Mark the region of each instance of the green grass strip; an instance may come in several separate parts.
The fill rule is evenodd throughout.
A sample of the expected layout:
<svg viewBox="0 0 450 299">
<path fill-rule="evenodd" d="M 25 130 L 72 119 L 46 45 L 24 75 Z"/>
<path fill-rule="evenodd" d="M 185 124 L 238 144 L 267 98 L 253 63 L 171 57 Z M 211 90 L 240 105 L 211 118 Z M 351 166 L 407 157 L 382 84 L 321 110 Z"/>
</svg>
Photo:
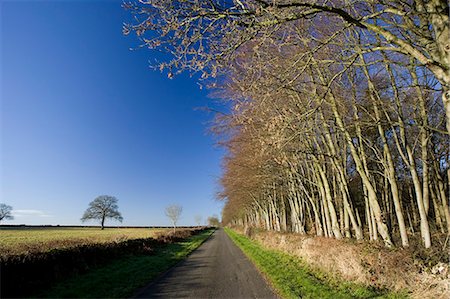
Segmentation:
<svg viewBox="0 0 450 299">
<path fill-rule="evenodd" d="M 197 248 L 212 234 L 214 230 L 207 230 L 191 237 L 183 241 L 170 244 L 156 249 L 153 255 L 145 255 L 129 256 L 119 259 L 81 275 L 73 277 L 56 285 L 48 291 L 37 296 L 40 298 L 126 298 L 131 296 L 138 288 L 143 287 L 180 261 L 187 257 L 187 255 Z"/>
<path fill-rule="evenodd" d="M 234 242 L 249 258 L 267 278 L 280 295 L 284 298 L 370 298 L 405 298 L 404 295 L 388 293 L 380 290 L 373 289 L 354 283 L 340 281 L 336 281 L 336 279 L 328 278 L 325 274 L 314 271 L 307 266 L 304 261 L 297 257 L 280 251 L 267 249 L 244 236 L 237 233 L 231 229 L 225 228 L 226 232 Z"/>
</svg>

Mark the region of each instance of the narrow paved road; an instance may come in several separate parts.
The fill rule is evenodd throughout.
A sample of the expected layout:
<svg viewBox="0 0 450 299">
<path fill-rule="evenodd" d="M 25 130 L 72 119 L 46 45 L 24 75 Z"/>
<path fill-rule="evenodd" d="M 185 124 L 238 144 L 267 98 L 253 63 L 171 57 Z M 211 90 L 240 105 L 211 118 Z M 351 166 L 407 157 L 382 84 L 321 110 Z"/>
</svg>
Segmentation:
<svg viewBox="0 0 450 299">
<path fill-rule="evenodd" d="M 247 259 L 240 249 L 234 244 L 223 230 L 219 229 L 203 244 L 184 261 L 168 272 L 158 280 L 140 291 L 135 298 L 277 298 L 273 292 L 251 262 Z"/>
</svg>

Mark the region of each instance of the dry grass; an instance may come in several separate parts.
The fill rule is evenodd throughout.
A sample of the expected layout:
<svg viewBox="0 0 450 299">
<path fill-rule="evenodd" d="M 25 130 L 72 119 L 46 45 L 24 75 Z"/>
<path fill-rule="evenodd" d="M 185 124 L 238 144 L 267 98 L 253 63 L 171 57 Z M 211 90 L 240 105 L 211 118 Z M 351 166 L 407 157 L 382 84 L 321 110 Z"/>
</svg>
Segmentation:
<svg viewBox="0 0 450 299">
<path fill-rule="evenodd" d="M 328 274 L 370 286 L 402 292 L 407 291 L 412 298 L 450 298 L 450 277 L 446 264 L 440 264 L 444 271 L 435 271 L 436 267 L 424 267 L 423 263 L 414 258 L 415 254 L 414 250 L 394 249 L 388 249 L 383 246 L 366 242 L 354 242 L 321 237 L 317 237 L 295 234 L 286 234 L 270 232 L 258 232 L 252 237 L 265 246 L 273 249 L 277 249 L 300 257 L 313 267 Z"/>
<path fill-rule="evenodd" d="M 54 249 L 67 248 L 79 245 L 98 243 L 118 242 L 129 239 L 146 238 L 154 237 L 159 233 L 169 230 L 167 229 L 131 228 L 105 228 L 103 231 L 98 228 L 74 228 L 54 227 L 34 228 L 27 227 L 23 228 L 0 228 L 0 256 L 23 254 L 41 252 L 45 252 Z"/>
</svg>

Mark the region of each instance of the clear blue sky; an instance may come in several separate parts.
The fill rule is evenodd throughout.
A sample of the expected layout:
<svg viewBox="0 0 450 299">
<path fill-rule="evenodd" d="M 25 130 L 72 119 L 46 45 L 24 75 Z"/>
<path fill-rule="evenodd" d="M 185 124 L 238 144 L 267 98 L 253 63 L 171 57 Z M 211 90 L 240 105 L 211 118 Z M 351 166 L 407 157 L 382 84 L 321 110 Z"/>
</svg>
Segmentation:
<svg viewBox="0 0 450 299">
<path fill-rule="evenodd" d="M 214 146 L 213 137 L 207 134 L 207 123 L 213 116 L 194 108 L 213 104 L 206 91 L 201 91 L 196 82 L 186 74 L 169 80 L 166 75 L 149 69 L 149 61 L 154 60 L 154 54 L 148 50 L 129 51 L 140 43 L 135 37 L 122 35 L 122 23 L 130 18 L 130 14 L 122 9 L 120 1 L 0 1 L 1 43 L 1 202 L 13 206 L 15 219 L 4 224 L 80 224 L 80 218 L 88 205 L 96 196 L 105 194 L 117 196 L 125 225 L 170 225 L 164 214 L 164 207 L 173 203 L 184 206 L 180 225 L 192 225 L 196 214 L 206 217 L 221 212 L 221 205 L 214 198 L 220 173 L 220 161 L 223 151 Z"/>
</svg>

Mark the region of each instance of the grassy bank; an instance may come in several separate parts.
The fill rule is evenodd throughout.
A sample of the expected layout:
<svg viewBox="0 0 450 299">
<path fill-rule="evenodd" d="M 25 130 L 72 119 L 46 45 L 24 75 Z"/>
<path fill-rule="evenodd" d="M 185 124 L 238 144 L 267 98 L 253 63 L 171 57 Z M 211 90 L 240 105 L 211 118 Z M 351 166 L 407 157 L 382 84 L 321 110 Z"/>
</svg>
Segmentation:
<svg viewBox="0 0 450 299">
<path fill-rule="evenodd" d="M 36 297 L 49 298 L 125 298 L 130 296 L 139 288 L 147 284 L 159 275 L 184 258 L 204 242 L 211 234 L 214 230 L 206 230 L 185 240 L 157 248 L 152 255 L 142 255 L 125 257 L 114 261 L 106 265 L 92 270 L 85 274 L 74 277 L 58 284 L 45 293 L 36 294 Z"/>
<path fill-rule="evenodd" d="M 391 294 L 374 289 L 348 282 L 338 281 L 311 269 L 302 260 L 297 257 L 289 255 L 280 251 L 266 249 L 257 243 L 237 233 L 230 229 L 224 229 L 235 243 L 253 261 L 257 267 L 267 278 L 280 295 L 285 298 L 403 298 L 403 296 Z"/>
</svg>

